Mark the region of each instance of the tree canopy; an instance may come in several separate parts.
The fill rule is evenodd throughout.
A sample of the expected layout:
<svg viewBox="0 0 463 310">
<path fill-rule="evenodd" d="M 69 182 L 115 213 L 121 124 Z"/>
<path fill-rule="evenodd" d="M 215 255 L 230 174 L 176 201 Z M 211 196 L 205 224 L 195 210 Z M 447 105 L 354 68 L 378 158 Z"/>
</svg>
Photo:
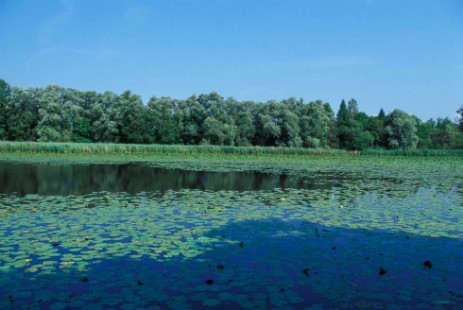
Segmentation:
<svg viewBox="0 0 463 310">
<path fill-rule="evenodd" d="M 145 106 L 140 96 L 129 91 L 118 94 L 111 92 L 82 91 L 56 86 L 23 89 L 15 87 L 0 79 L 0 140 L 19 141 L 54 141 L 175 144 L 209 144 L 247 146 L 324 147 L 358 150 L 373 148 L 404 149 L 427 148 L 450 149 L 463 148 L 463 106 L 457 111 L 459 118 L 453 121 L 447 118 L 423 121 L 398 109 L 387 114 L 381 108 L 377 116 L 370 116 L 360 111 L 358 102 L 352 98 L 346 103 L 343 99 L 336 114 L 329 103 L 318 100 L 305 103 L 302 99 L 290 98 L 280 101 L 270 100 L 264 103 L 251 101 L 238 101 L 233 98 L 224 98 L 215 92 L 191 96 L 181 100 L 168 97 L 151 97 Z"/>
</svg>

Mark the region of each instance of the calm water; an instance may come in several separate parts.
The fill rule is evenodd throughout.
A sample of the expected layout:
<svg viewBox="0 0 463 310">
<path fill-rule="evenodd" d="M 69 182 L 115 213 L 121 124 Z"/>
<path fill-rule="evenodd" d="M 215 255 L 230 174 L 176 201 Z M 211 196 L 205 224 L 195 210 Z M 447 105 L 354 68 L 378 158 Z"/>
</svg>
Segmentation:
<svg viewBox="0 0 463 310">
<path fill-rule="evenodd" d="M 332 175 L 321 175 L 300 177 L 288 175 L 279 175 L 256 172 L 212 172 L 157 168 L 142 164 L 57 165 L 41 164 L 0 163 L 0 193 L 17 193 L 22 196 L 28 194 L 51 195 L 77 195 L 100 191 L 117 192 L 124 192 L 135 194 L 140 192 L 190 189 L 211 190 L 215 191 L 222 190 L 248 191 L 255 190 L 270 190 L 276 188 L 292 188 L 319 189 L 340 186 L 340 176 Z"/>
<path fill-rule="evenodd" d="M 379 167 L 366 173 L 361 169 L 315 172 L 299 176 L 246 172 L 207 172 L 154 168 L 144 164 L 93 165 L 65 165 L 0 163 L 0 253 L 0 309 L 104 309 L 125 308 L 194 309 L 201 308 L 232 309 L 379 308 L 461 309 L 463 305 L 463 194 L 459 177 L 450 178 L 438 170 L 412 171 L 402 178 L 399 173 L 386 173 Z"/>
</svg>

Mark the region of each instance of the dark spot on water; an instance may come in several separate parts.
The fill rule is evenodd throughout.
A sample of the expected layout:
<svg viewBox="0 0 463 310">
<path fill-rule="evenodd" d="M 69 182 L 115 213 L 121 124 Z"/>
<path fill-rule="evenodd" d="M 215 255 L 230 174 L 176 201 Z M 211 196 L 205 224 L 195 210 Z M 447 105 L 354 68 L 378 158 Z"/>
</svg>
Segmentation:
<svg viewBox="0 0 463 310">
<path fill-rule="evenodd" d="M 427 260 L 423 262 L 423 266 L 428 269 L 431 269 L 432 267 L 432 262 L 428 260 Z"/>
<path fill-rule="evenodd" d="M 406 236 L 406 239 L 410 239 L 410 236 Z"/>
<path fill-rule="evenodd" d="M 137 285 L 141 286 L 142 285 L 144 284 L 140 281 L 138 279 L 137 281 Z"/>
<path fill-rule="evenodd" d="M 222 265 L 217 265 L 217 267 L 216 265 L 217 269 L 224 269 L 224 266 Z"/>
<path fill-rule="evenodd" d="M 38 303 L 42 303 L 42 299 L 40 299 L 39 298 Z"/>
<path fill-rule="evenodd" d="M 387 271 L 382 267 L 379 267 L 379 274 L 381 275 L 385 275 Z"/>
<path fill-rule="evenodd" d="M 307 276 L 308 276 L 310 271 L 309 268 L 305 268 L 301 271 Z"/>
<path fill-rule="evenodd" d="M 240 247 L 244 247 L 244 242 L 240 242 L 239 245 Z"/>
<path fill-rule="evenodd" d="M 14 299 L 12 295 L 9 295 L 9 300 L 12 304 L 14 301 Z"/>
<path fill-rule="evenodd" d="M 286 290 L 284 288 L 280 288 L 280 292 L 284 292 Z"/>
<path fill-rule="evenodd" d="M 364 258 L 367 260 L 370 260 L 370 258 L 368 257 Z"/>
<path fill-rule="evenodd" d="M 332 250 L 336 250 L 336 246 L 332 246 L 331 250 L 332 248 Z"/>
<path fill-rule="evenodd" d="M 213 280 L 209 279 L 210 280 L 206 280 L 205 283 L 207 283 L 209 285 L 213 284 L 215 282 Z"/>
<path fill-rule="evenodd" d="M 86 276 L 82 277 L 80 279 L 81 282 L 88 282 L 88 277 Z"/>
<path fill-rule="evenodd" d="M 61 244 L 59 243 L 52 243 L 52 246 L 55 247 L 59 246 Z"/>
</svg>

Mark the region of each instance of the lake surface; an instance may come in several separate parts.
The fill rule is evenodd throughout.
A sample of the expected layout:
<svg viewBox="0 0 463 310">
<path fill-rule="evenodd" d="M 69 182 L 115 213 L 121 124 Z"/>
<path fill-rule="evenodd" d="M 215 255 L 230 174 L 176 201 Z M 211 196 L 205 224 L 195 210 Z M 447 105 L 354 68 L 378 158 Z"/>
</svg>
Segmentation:
<svg viewBox="0 0 463 310">
<path fill-rule="evenodd" d="M 384 171 L 379 164 L 370 169 L 342 167 L 338 169 L 289 174 L 273 174 L 249 171 L 221 172 L 168 169 L 137 163 L 103 165 L 27 164 L 2 162 L 0 166 L 0 248 L 0 308 L 63 309 L 165 308 L 176 309 L 215 308 L 219 309 L 390 308 L 437 308 L 460 309 L 463 304 L 463 188 L 459 172 L 437 166 L 426 169 L 413 168 Z"/>
<path fill-rule="evenodd" d="M 222 190 L 248 191 L 257 190 L 271 190 L 277 188 L 293 188 L 320 189 L 340 186 L 341 175 L 333 175 L 319 174 L 312 176 L 297 176 L 282 174 L 261 173 L 256 171 L 250 172 L 223 172 L 170 169 L 154 167 L 147 164 L 134 163 L 120 164 L 93 164 L 81 165 L 57 164 L 53 165 L 45 164 L 0 163 L 0 188 L 2 193 L 17 193 L 23 196 L 27 194 L 54 195 L 78 195 L 101 191 L 118 192 L 125 192 L 133 194 L 145 191 L 160 191 L 188 189 L 211 190 L 215 191 Z"/>
</svg>

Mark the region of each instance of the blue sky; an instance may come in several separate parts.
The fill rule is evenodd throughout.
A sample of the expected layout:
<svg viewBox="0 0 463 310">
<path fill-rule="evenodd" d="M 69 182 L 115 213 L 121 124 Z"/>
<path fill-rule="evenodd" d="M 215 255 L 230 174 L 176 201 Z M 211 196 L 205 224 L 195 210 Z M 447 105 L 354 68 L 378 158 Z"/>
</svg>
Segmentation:
<svg viewBox="0 0 463 310">
<path fill-rule="evenodd" d="M 226 97 L 231 96 L 239 100 L 280 100 L 291 96 L 309 101 L 319 99 L 329 102 L 336 111 L 342 98 L 358 100 L 360 110 L 375 116 L 382 106 L 387 112 L 400 108 L 423 119 L 442 117 L 455 118 L 457 109 L 463 105 L 463 0 L 189 0 L 141 1 L 69 0 L 55 1 L 1 0 L 0 5 L 0 77 L 11 85 L 25 88 L 58 85 L 82 90 L 111 91 L 118 93 L 128 90 L 141 95 L 145 102 L 152 96 L 170 96 L 181 100 L 191 95 L 215 91 Z"/>
</svg>

